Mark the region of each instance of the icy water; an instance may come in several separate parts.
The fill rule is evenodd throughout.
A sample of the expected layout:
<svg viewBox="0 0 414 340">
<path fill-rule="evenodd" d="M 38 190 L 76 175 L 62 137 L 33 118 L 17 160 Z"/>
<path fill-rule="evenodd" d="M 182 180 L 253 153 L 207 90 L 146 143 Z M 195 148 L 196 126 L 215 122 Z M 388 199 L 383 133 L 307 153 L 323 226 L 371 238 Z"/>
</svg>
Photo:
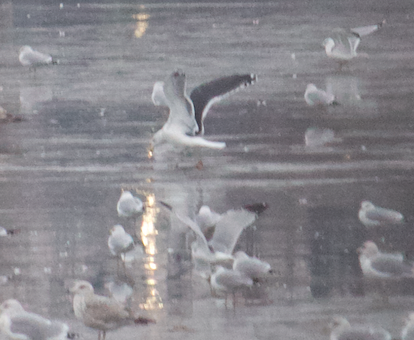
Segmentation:
<svg viewBox="0 0 414 340">
<path fill-rule="evenodd" d="M 383 251 L 401 252 L 414 261 L 413 171 L 414 167 L 413 60 L 414 6 L 410 0 L 393 3 L 373 1 L 316 1 L 311 2 L 140 4 L 59 3 L 46 5 L 3 2 L 0 6 L 0 86 L 0 106 L 25 121 L 0 125 L 0 226 L 17 231 L 14 235 L 1 238 L 0 299 L 17 298 L 31 311 L 67 321 L 82 339 L 94 339 L 97 335 L 74 318 L 67 288 L 74 279 L 88 279 L 100 294 L 108 294 L 108 282 L 122 281 L 133 286 L 134 307 L 145 308 L 158 324 L 147 327 L 126 327 L 108 334 L 108 339 L 144 337 L 148 339 L 272 339 L 329 339 L 327 326 L 332 314 L 345 315 L 351 322 L 380 324 L 399 339 L 404 317 L 413 309 L 414 281 L 409 279 L 388 285 L 389 304 L 379 302 L 375 289 L 362 280 L 356 250 L 365 240 L 374 240 Z M 211 298 L 208 284 L 192 271 L 185 228 L 157 202 L 163 200 L 192 217 L 203 203 L 220 213 L 254 202 L 268 202 L 269 208 L 241 237 L 237 247 L 270 263 L 276 272 L 264 285 L 239 297 L 236 310 L 226 309 L 223 300 Z M 189 90 L 207 80 L 235 73 L 257 73 L 259 82 L 213 106 L 205 122 L 207 139 L 227 142 L 225 150 L 203 150 L 150 158 L 148 151 L 151 136 L 165 123 L 168 112 L 151 104 L 152 85 L 178 67 L 186 71 Z M 334 27 L 357 27 L 376 23 L 388 20 L 383 29 L 363 39 L 358 50 L 370 57 L 355 60 L 341 71 L 325 54 L 321 43 Z M 117 275 L 116 261 L 110 254 L 106 243 L 111 226 L 120 223 L 135 237 L 141 234 L 148 246 L 144 257 L 128 265 L 126 275 Z M 403 213 L 408 223 L 398 227 L 366 229 L 356 217 L 362 199 Z M 118 218 L 115 207 L 122 189 L 131 190 L 148 204 L 144 216 L 135 221 Z M 53 55 L 60 63 L 30 72 L 18 63 L 18 50 L 23 44 Z M 307 83 L 333 90 L 342 105 L 323 110 L 306 106 L 303 96 Z M 326 146 L 304 146 L 307 128 L 331 129 L 336 139 Z M 202 159 L 203 168 L 194 166 Z"/>
</svg>

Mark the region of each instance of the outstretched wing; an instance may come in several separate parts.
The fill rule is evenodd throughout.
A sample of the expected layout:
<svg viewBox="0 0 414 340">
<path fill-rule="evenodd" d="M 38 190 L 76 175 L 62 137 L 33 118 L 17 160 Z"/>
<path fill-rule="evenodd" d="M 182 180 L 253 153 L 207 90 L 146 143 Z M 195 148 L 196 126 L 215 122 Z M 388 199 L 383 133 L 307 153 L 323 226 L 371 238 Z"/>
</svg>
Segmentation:
<svg viewBox="0 0 414 340">
<path fill-rule="evenodd" d="M 243 209 L 239 209 L 237 210 L 230 210 L 223 214 L 221 218 L 216 225 L 214 234 L 212 238 L 209 243 L 215 252 L 219 251 L 228 254 L 232 254 L 234 248 L 242 231 L 253 223 L 256 219 L 256 214 L 247 210 Z"/>
<path fill-rule="evenodd" d="M 385 20 L 380 23 L 373 25 L 366 26 L 353 28 L 352 27 L 351 31 L 361 37 L 368 35 L 378 30 L 382 27 L 385 22 Z"/>
<path fill-rule="evenodd" d="M 197 87 L 191 92 L 190 97 L 191 101 L 193 102 L 195 114 L 195 118 L 199 129 L 198 134 L 203 134 L 204 132 L 203 122 L 209 109 L 213 104 L 235 91 L 254 83 L 257 79 L 257 76 L 253 74 L 245 74 L 243 75 L 233 75 L 219 78 L 201 85 Z"/>
</svg>

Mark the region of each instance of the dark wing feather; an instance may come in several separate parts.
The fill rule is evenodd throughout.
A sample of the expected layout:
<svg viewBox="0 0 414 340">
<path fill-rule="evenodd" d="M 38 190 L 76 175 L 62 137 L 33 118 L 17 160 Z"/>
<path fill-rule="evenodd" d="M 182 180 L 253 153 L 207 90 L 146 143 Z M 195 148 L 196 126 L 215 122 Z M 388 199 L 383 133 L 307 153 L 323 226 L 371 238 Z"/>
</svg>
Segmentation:
<svg viewBox="0 0 414 340">
<path fill-rule="evenodd" d="M 254 83 L 257 79 L 256 75 L 250 74 L 245 74 L 243 75 L 235 75 L 222 77 L 201 85 L 197 87 L 191 92 L 190 97 L 193 103 L 195 112 L 195 118 L 199 128 L 198 134 L 204 134 L 203 121 L 209 108 L 214 102 L 219 100 L 228 94 L 236 90 Z"/>
</svg>

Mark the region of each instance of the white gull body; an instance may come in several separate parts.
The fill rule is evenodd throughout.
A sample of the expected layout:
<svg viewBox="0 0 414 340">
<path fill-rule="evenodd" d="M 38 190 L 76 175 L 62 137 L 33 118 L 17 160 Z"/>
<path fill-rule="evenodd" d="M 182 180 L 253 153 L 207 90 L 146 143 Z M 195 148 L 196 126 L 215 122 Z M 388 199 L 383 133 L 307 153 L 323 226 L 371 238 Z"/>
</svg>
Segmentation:
<svg viewBox="0 0 414 340">
<path fill-rule="evenodd" d="M 0 327 L 3 333 L 10 339 L 23 340 L 62 340 L 67 339 L 69 327 L 63 322 L 49 320 L 37 314 L 25 311 L 19 301 L 12 299 L 10 299 L 3 302 L 0 307 Z"/>
<path fill-rule="evenodd" d="M 29 46 L 25 46 L 21 47 L 19 53 L 19 59 L 20 63 L 24 66 L 28 66 L 35 69 L 36 67 L 46 65 L 54 63 L 53 62 L 52 56 L 34 50 Z"/>
<path fill-rule="evenodd" d="M 111 234 L 108 239 L 108 246 L 111 253 L 115 256 L 121 257 L 121 255 L 133 249 L 134 245 L 134 241 L 131 235 L 125 232 L 124 228 L 120 225 L 115 225 L 110 231 Z"/>
<path fill-rule="evenodd" d="M 338 316 L 336 316 L 330 324 L 332 330 L 330 336 L 330 340 L 391 340 L 392 338 L 389 332 L 380 327 L 376 327 L 368 325 L 352 326 L 346 318 Z"/>
<path fill-rule="evenodd" d="M 186 77 L 182 70 L 176 70 L 163 82 L 156 82 L 153 89 L 152 100 L 155 105 L 168 106 L 170 111 L 168 120 L 161 129 L 154 134 L 151 144 L 151 149 L 163 143 L 171 143 L 175 145 L 194 147 L 203 147 L 215 149 L 221 149 L 227 145 L 222 142 L 215 142 L 209 141 L 201 137 L 204 133 L 204 127 L 203 122 L 211 105 L 232 92 L 253 83 L 256 79 L 256 75 L 236 75 L 220 78 L 199 86 L 194 89 L 188 98 L 186 91 Z"/>
<path fill-rule="evenodd" d="M 414 268 L 412 264 L 404 262 L 404 257 L 400 254 L 392 254 L 380 252 L 376 244 L 371 241 L 366 241 L 361 248 L 358 248 L 360 266 L 364 276 L 369 278 L 392 279 L 398 279 L 404 277 L 414 277 Z"/>
<path fill-rule="evenodd" d="M 243 275 L 252 279 L 253 280 L 257 280 L 266 276 L 266 275 L 271 273 L 271 268 L 270 264 L 257 258 L 249 256 L 242 251 L 239 251 L 234 254 L 235 259 L 233 263 L 233 270 L 239 272 Z"/>
<path fill-rule="evenodd" d="M 245 287 L 251 287 L 253 284 L 253 280 L 239 272 L 232 269 L 228 269 L 221 266 L 218 266 L 216 270 L 212 275 L 210 280 L 213 291 L 219 294 L 235 293 L 237 289 Z"/>
<path fill-rule="evenodd" d="M 384 25 L 385 20 L 379 24 L 354 28 L 347 30 L 341 28 L 337 28 L 333 30 L 331 35 L 323 41 L 323 46 L 325 47 L 325 51 L 328 57 L 340 63 L 341 66 L 346 63 L 358 56 L 357 49 L 361 41 L 361 37 L 368 35 L 376 31 Z"/>
<path fill-rule="evenodd" d="M 127 191 L 123 191 L 117 203 L 117 211 L 119 216 L 122 217 L 136 217 L 140 215 L 142 215 L 144 207 L 142 202 L 138 197 L 134 197 L 131 192 Z"/>
<path fill-rule="evenodd" d="M 338 104 L 335 101 L 335 96 L 331 93 L 330 93 L 318 88 L 313 84 L 308 84 L 305 91 L 304 98 L 306 102 L 309 106 L 325 106 Z"/>
<path fill-rule="evenodd" d="M 390 225 L 396 225 L 404 223 L 404 216 L 400 213 L 394 210 L 378 207 L 369 201 L 362 201 L 360 209 L 358 213 L 359 220 L 367 227 L 383 226 Z"/>
</svg>

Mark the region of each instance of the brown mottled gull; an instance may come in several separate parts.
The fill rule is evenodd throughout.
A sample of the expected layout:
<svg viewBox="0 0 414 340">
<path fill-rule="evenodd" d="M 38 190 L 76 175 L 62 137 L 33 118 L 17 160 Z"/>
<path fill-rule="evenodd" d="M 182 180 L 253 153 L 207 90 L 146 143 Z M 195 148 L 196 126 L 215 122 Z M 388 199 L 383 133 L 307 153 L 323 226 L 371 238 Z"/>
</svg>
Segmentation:
<svg viewBox="0 0 414 340">
<path fill-rule="evenodd" d="M 127 310 L 126 307 L 113 298 L 97 295 L 94 292 L 94 288 L 89 282 L 80 280 L 81 281 L 76 281 L 70 290 L 74 295 L 73 300 L 73 307 L 75 316 L 87 326 L 98 330 L 98 340 L 102 339 L 105 340 L 107 330 L 113 330 L 129 324 L 146 324 L 155 321 L 153 320 L 134 316 L 131 311 Z"/>
</svg>

